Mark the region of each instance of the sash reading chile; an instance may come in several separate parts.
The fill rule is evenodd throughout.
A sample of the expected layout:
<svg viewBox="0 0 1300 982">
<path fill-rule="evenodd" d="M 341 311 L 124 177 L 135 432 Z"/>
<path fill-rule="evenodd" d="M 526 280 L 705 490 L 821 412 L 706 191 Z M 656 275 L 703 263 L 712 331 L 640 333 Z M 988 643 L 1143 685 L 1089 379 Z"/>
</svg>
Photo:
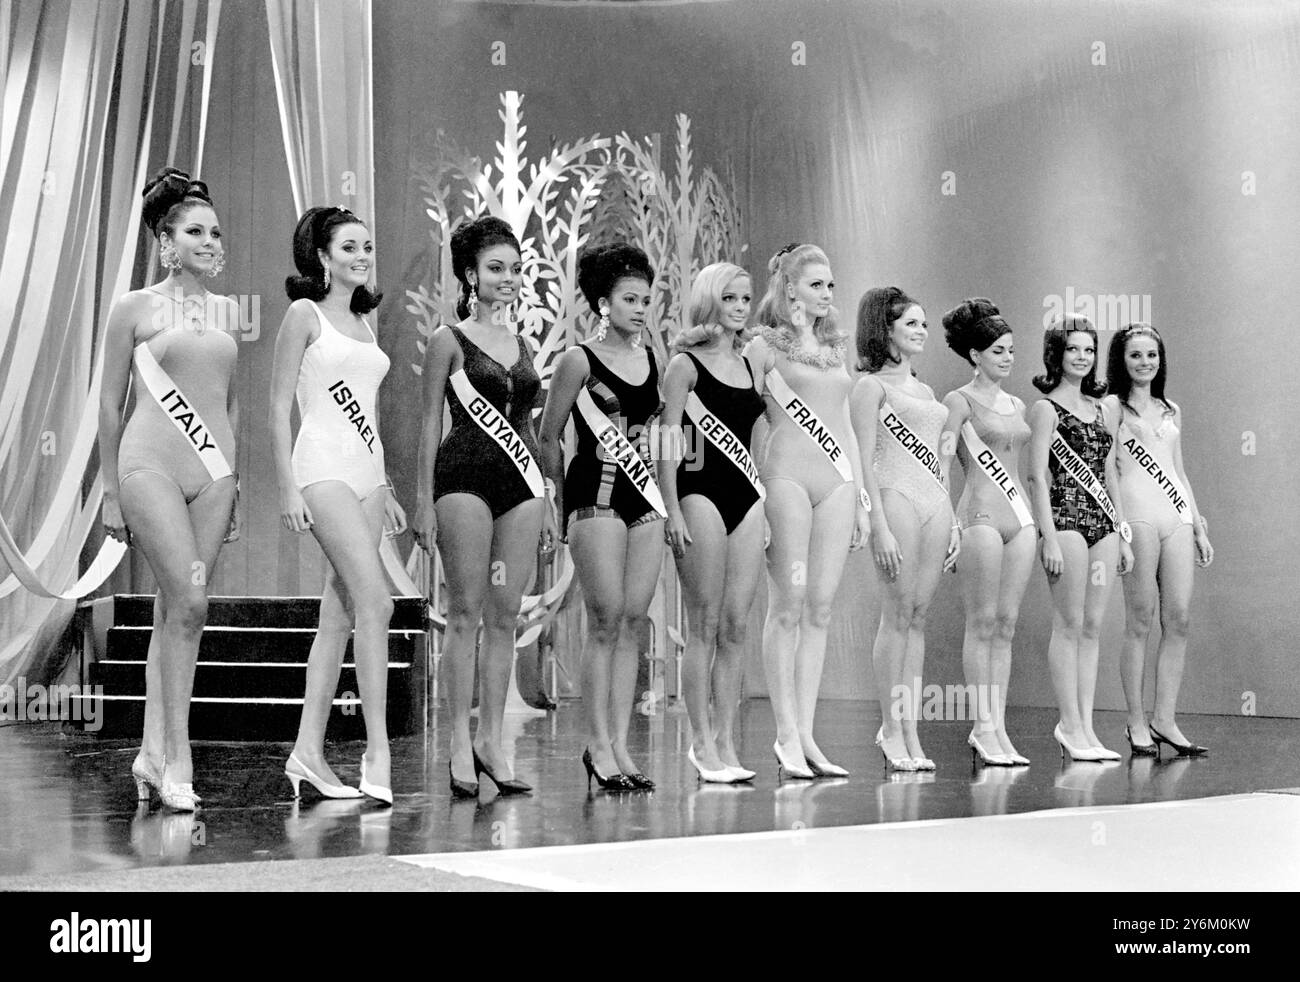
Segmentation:
<svg viewBox="0 0 1300 982">
<path fill-rule="evenodd" d="M 1049 450 L 1067 474 L 1075 480 L 1097 503 L 1115 528 L 1119 528 L 1118 516 L 1106 490 L 1088 465 L 1069 445 L 1058 431 L 1053 437 Z"/>
<path fill-rule="evenodd" d="M 219 447 L 209 439 L 209 430 L 197 411 L 182 395 L 145 343 L 140 343 L 135 349 L 134 356 L 137 369 L 146 388 L 164 413 L 186 437 L 194 451 L 214 481 L 234 473 Z"/>
<path fill-rule="evenodd" d="M 789 419 L 820 448 L 845 482 L 853 482 L 852 469 L 842 449 L 827 426 L 807 404 L 794 392 L 774 368 L 764 375 L 768 391 Z"/>
<path fill-rule="evenodd" d="M 588 390 L 583 386 L 577 398 L 577 407 L 597 440 L 653 510 L 662 517 L 667 517 L 666 507 L 649 468 L 625 435 L 596 405 Z"/>
<path fill-rule="evenodd" d="M 1166 473 L 1151 452 L 1133 436 L 1121 443 L 1142 471 L 1148 474 L 1175 509 L 1182 524 L 1192 524 L 1192 518 L 1185 491 L 1177 477 L 1171 473 Z"/>
<path fill-rule="evenodd" d="M 926 445 L 897 415 L 887 401 L 881 404 L 879 419 L 882 426 L 897 439 L 904 450 L 928 471 L 940 486 L 947 490 L 943 483 L 938 455 Z"/>
<path fill-rule="evenodd" d="M 488 437 L 493 440 L 511 461 L 524 479 L 535 498 L 543 498 L 545 491 L 542 476 L 538 465 L 521 438 L 508 421 L 491 403 L 476 390 L 462 368 L 449 377 L 454 391 L 469 415 Z"/>
<path fill-rule="evenodd" d="M 694 391 L 688 394 L 685 407 L 686 413 L 700 432 L 738 468 L 754 488 L 761 501 L 766 499 L 765 490 L 751 456 L 741 440 L 720 420 L 706 408 Z"/>
<path fill-rule="evenodd" d="M 997 456 L 980 438 L 970 422 L 963 423 L 961 432 L 972 458 L 991 481 L 1000 489 L 1012 508 L 1022 528 L 1035 524 L 1033 518 L 1021 495 Z"/>
</svg>

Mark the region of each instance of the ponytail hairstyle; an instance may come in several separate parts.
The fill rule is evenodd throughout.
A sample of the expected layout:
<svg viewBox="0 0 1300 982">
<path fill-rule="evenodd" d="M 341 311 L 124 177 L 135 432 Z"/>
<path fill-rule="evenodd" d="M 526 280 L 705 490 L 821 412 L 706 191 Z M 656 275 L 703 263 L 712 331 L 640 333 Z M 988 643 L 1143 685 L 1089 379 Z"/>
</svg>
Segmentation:
<svg viewBox="0 0 1300 982">
<path fill-rule="evenodd" d="M 913 305 L 920 306 L 919 302 L 895 286 L 868 289 L 860 302 L 857 315 L 856 348 L 859 357 L 858 370 L 870 373 L 878 372 L 888 364 L 899 364 L 901 359 L 890 352 L 890 339 L 893 324 Z"/>
<path fill-rule="evenodd" d="M 786 286 L 797 281 L 804 267 L 816 263 L 829 267 L 829 261 L 824 252 L 816 245 L 791 243 L 776 253 L 768 263 L 769 280 L 766 291 L 757 308 L 756 321 L 761 325 L 782 331 L 792 340 L 799 336 L 792 322 L 792 311 Z M 837 309 L 833 305 L 826 315 L 815 319 L 812 326 L 813 334 L 822 345 L 832 345 L 844 342 L 847 336 L 839 329 Z"/>
<path fill-rule="evenodd" d="M 1095 352 L 1093 367 L 1081 381 L 1080 390 L 1085 396 L 1099 398 L 1107 392 L 1107 383 L 1097 381 L 1097 366 L 1101 359 L 1097 331 L 1089 318 L 1076 312 L 1055 315 L 1044 333 L 1043 361 L 1046 373 L 1032 379 L 1032 384 L 1046 395 L 1059 385 L 1064 374 L 1063 362 L 1068 335 L 1078 332 L 1087 334 L 1093 340 Z"/>
<path fill-rule="evenodd" d="M 972 298 L 963 301 L 944 315 L 942 321 L 948 346 L 973 366 L 974 362 L 970 355 L 971 350 L 983 352 L 990 347 L 1000 338 L 1012 332 L 996 305 L 986 298 Z"/>
<path fill-rule="evenodd" d="M 468 272 L 477 268 L 478 257 L 487 249 L 501 244 L 510 245 L 522 258 L 522 249 L 509 224 L 497 217 L 488 215 L 472 220 L 464 220 L 453 230 L 450 243 L 453 272 L 462 287 L 454 309 L 456 317 L 462 321 L 470 314 L 469 299 L 471 288 Z"/>
<path fill-rule="evenodd" d="M 705 267 L 697 273 L 691 287 L 688 325 L 678 332 L 671 344 L 671 351 L 681 352 L 706 343 L 725 334 L 727 330 L 721 323 L 723 293 L 731 282 L 740 275 L 748 278 L 749 274 L 743 268 L 728 262 L 716 262 Z M 752 336 L 753 332 L 747 327 L 734 333 L 733 342 L 737 349 Z"/>
<path fill-rule="evenodd" d="M 299 275 L 287 277 L 285 281 L 286 292 L 291 300 L 306 298 L 317 302 L 323 299 L 329 292 L 325 284 L 325 270 L 319 256 L 320 251 L 328 252 L 336 228 L 346 224 L 366 224 L 349 210 L 338 206 L 317 206 L 308 209 L 299 220 L 293 234 L 292 245 L 293 259 Z M 352 312 L 363 315 L 377 308 L 383 295 L 362 284 L 355 288 L 349 304 Z"/>
<path fill-rule="evenodd" d="M 207 185 L 201 181 L 192 180 L 187 172 L 168 166 L 159 170 L 143 189 L 142 220 L 152 235 L 159 238 L 163 231 L 170 236 L 189 210 L 196 205 L 214 207 Z"/>
<path fill-rule="evenodd" d="M 1143 322 L 1134 322 L 1126 325 L 1116 332 L 1109 345 L 1107 356 L 1107 382 L 1111 390 L 1119 399 L 1123 407 L 1133 411 L 1133 407 L 1128 402 L 1132 389 L 1132 380 L 1125 363 L 1127 343 L 1132 339 L 1145 336 L 1154 339 L 1158 348 L 1159 367 L 1150 385 L 1151 396 L 1160 401 L 1164 407 L 1161 416 L 1172 416 L 1175 410 L 1165 396 L 1165 384 L 1167 376 L 1167 362 L 1165 345 L 1159 332 L 1152 326 Z"/>
</svg>

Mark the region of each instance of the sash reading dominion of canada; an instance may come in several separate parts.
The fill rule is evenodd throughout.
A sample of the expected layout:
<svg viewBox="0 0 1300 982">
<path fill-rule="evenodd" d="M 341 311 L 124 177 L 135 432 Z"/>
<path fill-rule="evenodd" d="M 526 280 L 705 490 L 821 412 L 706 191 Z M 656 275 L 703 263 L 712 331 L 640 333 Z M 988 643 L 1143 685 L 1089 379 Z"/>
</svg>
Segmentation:
<svg viewBox="0 0 1300 982">
<path fill-rule="evenodd" d="M 576 403 L 578 409 L 587 425 L 597 440 L 653 510 L 661 516 L 667 518 L 667 512 L 660 492 L 650 470 L 620 428 L 611 421 L 596 405 L 588 389 L 584 386 L 579 392 Z"/>
<path fill-rule="evenodd" d="M 514 465 L 526 482 L 534 498 L 543 498 L 545 491 L 542 476 L 538 465 L 520 436 L 501 413 L 484 397 L 476 389 L 468 378 L 464 370 L 460 369 L 451 375 L 449 379 L 454 391 L 469 415 L 490 439 L 497 444 Z"/>
<path fill-rule="evenodd" d="M 210 438 L 210 432 L 194 406 L 187 401 L 145 343 L 140 343 L 134 350 L 135 365 L 146 388 L 167 417 L 183 434 L 214 482 L 232 474 L 233 470 L 220 449 Z"/>
<path fill-rule="evenodd" d="M 1050 448 L 1050 452 L 1067 474 L 1075 480 L 1099 505 L 1113 526 L 1118 527 L 1118 516 L 1105 487 L 1088 465 L 1069 445 L 1058 431 L 1054 435 Z"/>
</svg>

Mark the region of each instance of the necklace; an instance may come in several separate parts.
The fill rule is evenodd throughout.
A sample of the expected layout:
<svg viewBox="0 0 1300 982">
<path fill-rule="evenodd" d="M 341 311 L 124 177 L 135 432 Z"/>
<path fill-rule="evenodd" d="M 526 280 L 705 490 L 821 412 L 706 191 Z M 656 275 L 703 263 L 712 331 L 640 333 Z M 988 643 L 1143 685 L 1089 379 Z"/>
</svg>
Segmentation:
<svg viewBox="0 0 1300 982">
<path fill-rule="evenodd" d="M 201 297 L 169 294 L 150 286 L 149 290 L 160 296 L 171 300 L 180 307 L 183 324 L 199 335 L 205 334 L 207 327 L 207 290 Z"/>
<path fill-rule="evenodd" d="M 783 352 L 790 361 L 802 363 L 823 370 L 843 366 L 845 358 L 844 341 L 836 341 L 829 351 L 819 350 L 811 353 L 801 343 L 797 344 L 783 332 L 773 327 L 764 327 L 760 334 L 770 346 Z"/>
</svg>

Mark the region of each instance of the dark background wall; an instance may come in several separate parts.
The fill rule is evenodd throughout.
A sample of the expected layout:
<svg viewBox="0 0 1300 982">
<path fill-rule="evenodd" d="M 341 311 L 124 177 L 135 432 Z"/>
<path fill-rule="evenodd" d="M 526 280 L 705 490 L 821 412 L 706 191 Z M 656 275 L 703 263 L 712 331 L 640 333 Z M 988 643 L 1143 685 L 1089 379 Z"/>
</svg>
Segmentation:
<svg viewBox="0 0 1300 982">
<path fill-rule="evenodd" d="M 1184 462 L 1218 550 L 1214 566 L 1197 574 L 1193 631 L 1182 705 L 1189 711 L 1236 713 L 1251 692 L 1262 715 L 1300 715 L 1295 655 L 1298 526 L 1290 507 L 1300 472 L 1284 423 L 1297 412 L 1288 297 L 1300 253 L 1293 217 L 1300 212 L 1300 118 L 1294 90 L 1300 58 L 1300 8 L 1293 4 L 1061 3 L 813 2 L 809 0 L 572 6 L 386 0 L 374 5 L 376 233 L 381 284 L 380 338 L 395 363 L 381 401 L 391 468 L 409 503 L 419 402 L 417 335 L 403 296 L 429 231 L 410 171 L 438 129 L 487 160 L 500 133 L 499 93 L 522 91 L 531 152 L 591 133 L 670 134 L 679 111 L 692 119 L 697 165 L 735 166 L 757 287 L 768 255 L 791 239 L 824 243 L 835 271 L 838 304 L 849 325 L 865 288 L 895 282 L 924 301 L 933 330 L 919 370 L 940 396 L 970 377 L 966 364 L 942 346 L 942 311 L 969 295 L 992 296 L 1016 330 L 1018 361 L 1008 389 L 1032 401 L 1046 307 L 1051 295 L 1150 295 L 1152 317 L 1170 347 L 1170 395 L 1184 407 Z M 240 468 L 252 507 L 244 540 L 223 554 L 217 592 L 310 593 L 319 589 L 319 554 L 313 542 L 279 532 L 264 425 L 268 377 L 293 221 L 261 8 L 241 3 L 223 17 L 204 176 L 214 187 L 235 247 L 225 290 L 260 293 L 263 335 L 241 352 L 242 435 Z M 868 656 L 879 611 L 867 556 L 851 556 L 832 629 L 824 696 L 863 699 L 873 695 Z M 1016 644 L 1011 699 L 1020 706 L 1053 704 L 1045 663 L 1051 604 L 1039 573 L 1030 582 Z M 951 577 L 937 595 L 929 633 L 928 677 L 939 683 L 960 681 L 961 606 Z M 1103 646 L 1099 708 L 1122 706 L 1116 660 L 1123 605 L 1117 589 Z M 751 693 L 763 690 L 756 652 L 748 674 Z M 506 66 L 490 64 L 495 41 L 505 42 Z M 806 64 L 791 64 L 796 42 L 806 51 Z M 957 193 L 941 193 L 947 172 Z"/>
</svg>

